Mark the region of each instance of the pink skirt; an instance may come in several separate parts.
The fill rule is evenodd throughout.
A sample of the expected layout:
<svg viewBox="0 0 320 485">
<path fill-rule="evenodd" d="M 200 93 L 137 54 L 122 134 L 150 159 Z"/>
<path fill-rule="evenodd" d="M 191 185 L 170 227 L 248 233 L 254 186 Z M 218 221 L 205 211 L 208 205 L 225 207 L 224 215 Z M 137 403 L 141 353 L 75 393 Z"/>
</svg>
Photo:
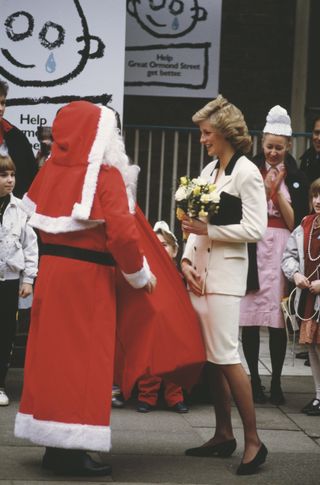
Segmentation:
<svg viewBox="0 0 320 485">
<path fill-rule="evenodd" d="M 282 258 L 290 233 L 288 229 L 268 227 L 265 235 L 263 239 L 257 243 L 257 259 L 260 290 L 249 293 L 242 298 L 240 309 L 240 326 L 263 326 L 277 328 L 284 328 L 284 321 L 280 305 L 281 299 L 288 295 L 288 286 L 287 281 L 282 272 L 281 267 Z"/>
</svg>

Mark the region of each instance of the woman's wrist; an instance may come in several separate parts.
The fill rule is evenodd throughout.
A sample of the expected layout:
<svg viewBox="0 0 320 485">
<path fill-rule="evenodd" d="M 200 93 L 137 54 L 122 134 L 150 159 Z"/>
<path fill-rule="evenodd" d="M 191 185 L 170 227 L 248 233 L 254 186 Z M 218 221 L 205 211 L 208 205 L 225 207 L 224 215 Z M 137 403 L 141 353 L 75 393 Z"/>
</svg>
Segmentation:
<svg viewBox="0 0 320 485">
<path fill-rule="evenodd" d="M 191 266 L 191 261 L 185 258 L 183 259 L 182 260 L 180 264 L 181 270 L 183 273 L 186 268 L 187 270 L 187 267 Z"/>
</svg>

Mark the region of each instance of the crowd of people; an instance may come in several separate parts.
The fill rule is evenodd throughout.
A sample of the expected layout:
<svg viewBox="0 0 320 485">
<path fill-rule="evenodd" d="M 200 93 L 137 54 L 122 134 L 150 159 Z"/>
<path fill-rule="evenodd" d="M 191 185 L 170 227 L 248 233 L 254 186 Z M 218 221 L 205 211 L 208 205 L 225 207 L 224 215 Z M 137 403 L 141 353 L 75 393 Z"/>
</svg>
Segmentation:
<svg viewBox="0 0 320 485">
<path fill-rule="evenodd" d="M 243 425 L 244 452 L 236 474 L 251 475 L 266 461 L 268 449 L 258 436 L 254 403 L 284 404 L 285 400 L 281 377 L 287 344 L 287 334 L 280 304 L 282 298 L 294 293 L 294 312 L 300 323 L 299 342 L 307 345 L 315 388 L 315 397 L 300 410 L 311 416 L 320 416 L 320 273 L 320 116 L 314 120 L 310 148 L 302 155 L 300 165 L 290 154 L 292 130 L 290 116 L 279 104 L 269 110 L 262 133 L 261 152 L 251 160 L 252 141 L 243 114 L 236 106 L 220 95 L 194 114 L 192 120 L 200 129 L 200 142 L 213 160 L 201 171 L 200 178 L 215 186 L 220 198 L 219 209 L 205 220 L 184 215 L 181 231 L 188 235 L 180 263 L 176 261 L 178 241 L 166 222 L 160 220 L 151 228 L 135 201 L 138 168 L 128 162 L 115 111 L 84 101 L 73 101 L 58 111 L 52 126 L 38 132 L 41 150 L 35 158 L 26 136 L 3 117 L 9 85 L 0 80 L 0 295 L 3 313 L 0 329 L 0 407 L 9 404 L 5 383 L 14 341 L 19 298 L 33 296 L 22 395 L 15 423 L 15 435 L 46 447 L 41 466 L 57 473 L 94 476 L 111 474 L 111 466 L 94 460 L 86 451 L 109 451 L 111 444 L 110 414 L 112 406 L 122 407 L 136 385 L 138 413 L 146 413 L 155 409 L 161 386 L 169 409 L 182 414 L 189 411 L 185 397 L 204 370 L 216 417 L 214 436 L 200 447 L 187 448 L 185 455 L 194 457 L 231 456 L 237 446 L 231 422 L 231 398 L 236 403 Z M 272 368 L 270 398 L 262 385 L 259 370 L 260 327 L 267 327 Z M 239 328 L 250 377 L 243 368 L 239 352 Z"/>
</svg>

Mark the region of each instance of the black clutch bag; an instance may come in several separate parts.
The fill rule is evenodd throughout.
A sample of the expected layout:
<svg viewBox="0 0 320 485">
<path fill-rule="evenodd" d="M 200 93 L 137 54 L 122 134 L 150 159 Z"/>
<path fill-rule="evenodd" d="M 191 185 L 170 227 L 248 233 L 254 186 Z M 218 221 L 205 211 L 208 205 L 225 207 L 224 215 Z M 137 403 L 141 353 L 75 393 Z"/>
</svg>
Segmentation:
<svg viewBox="0 0 320 485">
<path fill-rule="evenodd" d="M 221 192 L 219 206 L 218 210 L 216 214 L 212 214 L 209 218 L 209 223 L 215 225 L 220 225 L 239 224 L 242 217 L 242 202 L 240 198 L 232 195 L 226 192 Z"/>
<path fill-rule="evenodd" d="M 209 218 L 209 223 L 215 225 L 222 225 L 239 224 L 242 218 L 242 202 L 240 198 L 232 195 L 225 192 L 221 192 L 220 197 L 219 208 L 216 214 L 212 214 Z M 247 280 L 247 285 L 246 292 L 259 290 L 259 284 L 257 263 L 256 250 L 256 243 L 247 243 L 248 253 L 248 258 L 249 262 Z"/>
</svg>

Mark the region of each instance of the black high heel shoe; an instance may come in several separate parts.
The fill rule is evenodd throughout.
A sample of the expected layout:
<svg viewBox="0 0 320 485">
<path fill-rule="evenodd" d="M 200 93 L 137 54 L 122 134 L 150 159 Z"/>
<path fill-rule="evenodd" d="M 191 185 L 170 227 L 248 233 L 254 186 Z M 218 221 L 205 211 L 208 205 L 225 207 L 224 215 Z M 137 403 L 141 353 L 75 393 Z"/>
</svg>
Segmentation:
<svg viewBox="0 0 320 485">
<path fill-rule="evenodd" d="M 267 403 L 268 399 L 265 393 L 264 394 L 265 387 L 261 385 L 261 383 L 260 382 L 256 383 L 252 383 L 251 381 L 252 392 L 254 404 L 255 403 L 259 404 L 263 404 Z"/>
<path fill-rule="evenodd" d="M 270 399 L 270 403 L 279 406 L 277 405 L 282 405 L 286 402 L 280 385 L 274 386 L 271 385 L 270 394 L 271 392 Z"/>
<path fill-rule="evenodd" d="M 205 457 L 211 457 L 215 456 L 220 457 L 228 457 L 232 455 L 236 448 L 237 444 L 235 438 L 215 445 L 210 445 L 187 449 L 184 454 L 188 456 Z"/>
<path fill-rule="evenodd" d="M 251 475 L 255 473 L 256 473 L 258 467 L 264 463 L 266 459 L 268 452 L 266 446 L 262 443 L 259 450 L 254 458 L 250 462 L 246 463 L 241 462 L 237 470 L 237 474 L 240 475 Z"/>
</svg>

